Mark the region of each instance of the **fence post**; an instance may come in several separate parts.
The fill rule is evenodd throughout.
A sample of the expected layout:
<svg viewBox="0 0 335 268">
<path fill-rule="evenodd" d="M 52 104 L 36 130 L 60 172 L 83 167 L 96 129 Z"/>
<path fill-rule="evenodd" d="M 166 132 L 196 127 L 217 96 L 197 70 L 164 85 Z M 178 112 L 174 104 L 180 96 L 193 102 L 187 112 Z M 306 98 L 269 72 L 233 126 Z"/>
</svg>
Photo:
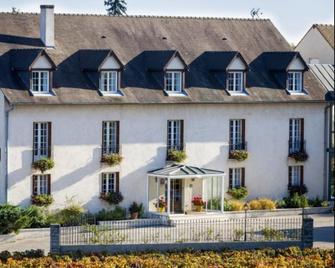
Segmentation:
<svg viewBox="0 0 335 268">
<path fill-rule="evenodd" d="M 302 244 L 302 248 L 309 248 L 313 247 L 313 218 L 308 217 L 304 217 L 306 218 L 303 218 L 302 229 L 302 238 L 301 236 Z"/>
<path fill-rule="evenodd" d="M 50 253 L 55 254 L 61 253 L 60 252 L 60 225 L 58 224 L 51 224 L 50 227 Z"/>
</svg>

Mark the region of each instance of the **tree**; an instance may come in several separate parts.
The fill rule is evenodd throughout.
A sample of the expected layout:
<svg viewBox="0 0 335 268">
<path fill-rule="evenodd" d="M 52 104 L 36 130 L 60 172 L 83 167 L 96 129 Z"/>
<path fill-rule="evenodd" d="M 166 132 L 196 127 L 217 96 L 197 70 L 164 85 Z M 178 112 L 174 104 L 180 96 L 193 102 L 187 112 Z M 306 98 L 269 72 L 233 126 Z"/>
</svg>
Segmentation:
<svg viewBox="0 0 335 268">
<path fill-rule="evenodd" d="M 106 9 L 108 13 L 108 15 L 117 16 L 119 16 L 126 15 L 127 5 L 127 4 L 125 0 L 105 0 L 104 4 L 107 8 Z"/>
</svg>

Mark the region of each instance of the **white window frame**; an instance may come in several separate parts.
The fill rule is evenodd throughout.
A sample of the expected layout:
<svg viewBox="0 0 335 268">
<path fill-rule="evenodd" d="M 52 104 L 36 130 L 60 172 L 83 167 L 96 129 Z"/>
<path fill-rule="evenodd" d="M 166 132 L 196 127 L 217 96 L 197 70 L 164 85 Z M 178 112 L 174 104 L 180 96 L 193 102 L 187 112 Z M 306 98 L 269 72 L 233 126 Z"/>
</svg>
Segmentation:
<svg viewBox="0 0 335 268">
<path fill-rule="evenodd" d="M 48 70 L 32 70 L 31 75 L 31 92 L 38 95 L 41 94 L 41 95 L 50 93 L 50 71 Z M 44 75 L 47 77 L 46 78 L 42 76 Z M 37 88 L 35 91 L 35 87 Z M 45 83 L 42 82 L 44 81 Z"/>
<path fill-rule="evenodd" d="M 181 71 L 166 71 L 165 74 L 164 78 L 165 86 L 165 91 L 167 92 L 178 93 L 182 93 L 183 89 L 183 72 Z M 171 87 L 169 90 L 168 86 L 171 82 Z M 177 79 L 177 75 L 179 75 L 179 82 Z M 169 77 L 170 76 L 172 77 Z"/>
<path fill-rule="evenodd" d="M 287 88 L 288 92 L 293 93 L 302 93 L 303 91 L 303 72 L 301 71 L 288 71 L 287 76 Z"/>
<path fill-rule="evenodd" d="M 119 89 L 119 71 L 115 70 L 102 70 L 100 73 L 100 83 L 99 88 L 101 93 L 106 94 L 114 94 L 118 93 Z"/>
<path fill-rule="evenodd" d="M 244 72 L 242 71 L 228 71 L 227 74 L 227 89 L 229 92 L 236 93 L 243 93 L 244 91 Z"/>
<path fill-rule="evenodd" d="M 230 130 L 230 140 L 232 144 L 230 144 L 230 149 L 235 150 L 240 149 L 239 146 L 243 141 L 243 137 L 242 132 L 243 134 L 243 129 L 242 119 L 231 119 L 229 124 Z"/>
<path fill-rule="evenodd" d="M 290 120 L 289 133 L 289 139 L 291 143 L 290 148 L 290 150 L 294 152 L 300 150 L 301 143 L 303 142 L 302 139 L 302 119 L 300 118 L 293 118 Z"/>
<path fill-rule="evenodd" d="M 232 188 L 237 188 L 242 187 L 242 168 L 234 168 L 230 169 L 232 170 Z"/>
<path fill-rule="evenodd" d="M 112 173 L 102 173 L 101 178 L 101 192 L 104 194 L 106 194 L 110 192 L 116 192 L 116 180 L 117 174 L 114 172 L 110 172 Z M 113 189 L 110 189 L 111 188 Z"/>
<path fill-rule="evenodd" d="M 179 147 L 182 146 L 181 141 L 182 141 L 181 132 L 181 120 L 168 120 L 168 134 L 167 132 L 168 138 L 168 148 L 175 149 L 181 148 Z"/>
<path fill-rule="evenodd" d="M 43 174 L 39 175 L 35 175 L 34 179 L 36 179 L 36 182 L 34 183 L 36 187 L 36 189 L 33 189 L 33 193 L 36 195 L 49 194 L 49 175 Z"/>
<path fill-rule="evenodd" d="M 288 167 L 290 168 L 290 175 L 291 177 L 289 178 L 291 183 L 291 186 L 300 186 L 301 182 L 301 166 L 292 166 Z"/>
<path fill-rule="evenodd" d="M 103 154 L 105 154 L 118 153 L 118 149 L 117 146 L 118 146 L 117 142 L 118 138 L 117 135 L 119 134 L 118 131 L 118 121 L 104 121 L 103 124 L 103 151 L 104 149 Z"/>
<path fill-rule="evenodd" d="M 34 157 L 34 161 L 39 160 L 39 159 L 48 157 L 50 148 L 48 148 L 49 146 L 49 135 L 48 122 L 34 122 L 33 145 Z"/>
</svg>

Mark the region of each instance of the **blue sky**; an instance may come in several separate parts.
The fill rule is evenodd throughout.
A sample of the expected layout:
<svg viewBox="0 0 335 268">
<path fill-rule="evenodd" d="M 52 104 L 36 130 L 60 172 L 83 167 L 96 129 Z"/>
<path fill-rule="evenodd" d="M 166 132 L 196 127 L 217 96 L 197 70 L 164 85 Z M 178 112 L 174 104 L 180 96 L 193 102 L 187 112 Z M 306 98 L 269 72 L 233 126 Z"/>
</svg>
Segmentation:
<svg viewBox="0 0 335 268">
<path fill-rule="evenodd" d="M 289 42 L 297 43 L 313 23 L 333 23 L 334 19 L 334 0 L 206 0 L 127 0 L 128 6 L 128 14 L 133 15 L 162 15 L 185 16 L 200 16 L 223 17 L 250 17 L 250 10 L 253 8 L 260 8 L 262 13 L 262 18 L 270 18 L 277 27 Z M 104 0 L 0 0 L 0 11 L 10 11 L 13 6 L 24 12 L 39 12 L 39 4 L 54 4 L 56 13 L 85 13 L 106 14 L 105 9 L 103 4 Z"/>
</svg>

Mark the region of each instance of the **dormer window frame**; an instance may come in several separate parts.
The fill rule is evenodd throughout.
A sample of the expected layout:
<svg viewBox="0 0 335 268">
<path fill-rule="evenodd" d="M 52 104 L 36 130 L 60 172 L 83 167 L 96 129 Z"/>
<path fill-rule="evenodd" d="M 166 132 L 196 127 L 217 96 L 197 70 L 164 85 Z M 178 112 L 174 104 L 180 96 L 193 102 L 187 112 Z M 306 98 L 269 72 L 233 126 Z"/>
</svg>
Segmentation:
<svg viewBox="0 0 335 268">
<path fill-rule="evenodd" d="M 227 91 L 231 94 L 245 94 L 245 85 L 246 71 L 244 70 L 227 70 Z M 237 74 L 241 75 L 240 76 L 240 88 L 238 89 L 236 88 L 238 83 L 237 82 Z M 230 82 L 231 80 L 229 76 L 232 75 L 233 75 L 233 83 L 232 85 L 233 89 L 230 89 Z"/>
<path fill-rule="evenodd" d="M 286 90 L 287 90 L 289 94 L 306 94 L 304 90 L 304 71 L 302 70 L 288 70 L 287 73 L 286 86 Z M 298 81 L 296 77 L 299 73 L 300 77 L 299 78 L 300 83 L 295 83 Z M 290 81 L 292 81 L 292 89 L 290 89 Z M 299 89 L 295 87 L 298 85 L 300 85 Z M 292 79 L 290 79 L 290 75 L 293 75 Z"/>
<path fill-rule="evenodd" d="M 120 69 L 101 69 L 99 72 L 99 92 L 104 96 L 113 96 L 117 95 L 118 96 L 122 94 L 120 94 L 121 82 L 121 74 Z M 107 73 L 108 74 L 116 74 L 116 89 L 114 90 L 103 90 L 103 75 Z M 108 77 L 107 80 L 107 88 L 111 87 L 110 86 L 110 79 L 112 79 Z"/>
<path fill-rule="evenodd" d="M 185 71 L 180 69 L 169 69 L 164 71 L 164 90 L 167 94 L 171 95 L 178 94 L 176 95 L 184 94 L 185 82 Z M 179 85 L 179 89 L 177 90 L 173 90 L 176 89 L 176 81 L 175 77 L 177 73 L 178 74 L 180 75 Z M 171 90 L 168 90 L 168 80 L 167 76 L 170 74 L 172 75 L 171 80 Z"/>
<path fill-rule="evenodd" d="M 50 69 L 39 69 L 35 68 L 37 69 L 31 69 L 30 74 L 30 91 L 33 96 L 48 96 L 53 95 L 52 88 L 52 70 Z M 42 74 L 46 74 L 47 78 L 46 79 L 46 90 L 42 90 L 42 86 L 44 88 L 43 84 L 42 79 L 44 79 Z M 37 74 L 37 86 L 38 90 L 34 90 L 35 85 L 34 80 L 35 80 L 34 75 L 35 74 Z"/>
</svg>

